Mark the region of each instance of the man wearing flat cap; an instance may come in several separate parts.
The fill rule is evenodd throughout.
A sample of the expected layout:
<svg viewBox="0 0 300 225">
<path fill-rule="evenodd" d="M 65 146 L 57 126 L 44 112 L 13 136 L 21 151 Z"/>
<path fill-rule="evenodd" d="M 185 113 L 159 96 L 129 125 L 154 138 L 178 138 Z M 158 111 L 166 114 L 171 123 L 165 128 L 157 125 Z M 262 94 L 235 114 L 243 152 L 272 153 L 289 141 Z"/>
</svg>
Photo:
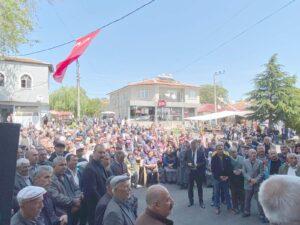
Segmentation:
<svg viewBox="0 0 300 225">
<path fill-rule="evenodd" d="M 53 162 L 54 159 L 58 156 L 63 156 L 63 157 L 69 152 L 65 151 L 65 137 L 61 136 L 62 137 L 57 137 L 54 141 L 54 148 L 55 150 L 51 155 L 49 159 L 49 161 Z"/>
<path fill-rule="evenodd" d="M 130 198 L 131 192 L 131 188 L 130 177 L 125 175 L 119 175 L 121 176 L 116 176 L 111 180 L 110 184 L 112 188 L 113 196 L 107 207 L 105 211 L 103 222 L 103 225 L 134 225 L 136 218 L 132 210 L 127 206 L 126 201 Z"/>
<path fill-rule="evenodd" d="M 39 215 L 43 207 L 43 196 L 46 192 L 45 188 L 33 186 L 28 186 L 19 191 L 19 192 L 17 196 L 18 204 L 19 202 L 20 210 L 12 217 L 10 225 L 34 225 L 38 224 L 39 225 L 37 222 L 37 218 Z"/>
</svg>

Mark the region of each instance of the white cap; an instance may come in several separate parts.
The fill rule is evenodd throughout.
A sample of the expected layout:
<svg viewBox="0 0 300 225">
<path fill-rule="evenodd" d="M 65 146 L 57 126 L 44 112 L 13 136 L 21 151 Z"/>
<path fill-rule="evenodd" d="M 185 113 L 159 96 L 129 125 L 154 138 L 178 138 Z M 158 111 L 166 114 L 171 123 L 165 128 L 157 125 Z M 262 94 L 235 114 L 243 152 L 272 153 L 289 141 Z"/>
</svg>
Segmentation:
<svg viewBox="0 0 300 225">
<path fill-rule="evenodd" d="M 41 197 L 47 192 L 44 188 L 36 186 L 26 186 L 25 188 L 21 189 L 17 195 L 17 199 L 19 204 L 29 201 L 31 201 Z"/>
<path fill-rule="evenodd" d="M 114 188 L 120 183 L 130 180 L 130 177 L 126 175 L 117 175 L 119 176 L 115 176 L 110 180 L 110 184 L 112 188 Z"/>
</svg>

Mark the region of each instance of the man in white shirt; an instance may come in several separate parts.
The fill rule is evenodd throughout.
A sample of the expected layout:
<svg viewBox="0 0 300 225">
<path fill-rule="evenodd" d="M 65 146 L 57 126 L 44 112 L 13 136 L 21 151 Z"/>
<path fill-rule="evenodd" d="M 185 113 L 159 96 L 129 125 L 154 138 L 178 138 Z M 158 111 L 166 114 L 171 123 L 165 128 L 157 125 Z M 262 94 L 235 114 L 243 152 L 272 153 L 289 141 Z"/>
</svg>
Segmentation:
<svg viewBox="0 0 300 225">
<path fill-rule="evenodd" d="M 287 163 L 281 166 L 279 170 L 279 174 L 294 176 L 296 176 L 300 177 L 300 166 L 298 164 L 298 159 L 296 154 L 294 153 L 289 153 L 287 156 Z"/>
</svg>

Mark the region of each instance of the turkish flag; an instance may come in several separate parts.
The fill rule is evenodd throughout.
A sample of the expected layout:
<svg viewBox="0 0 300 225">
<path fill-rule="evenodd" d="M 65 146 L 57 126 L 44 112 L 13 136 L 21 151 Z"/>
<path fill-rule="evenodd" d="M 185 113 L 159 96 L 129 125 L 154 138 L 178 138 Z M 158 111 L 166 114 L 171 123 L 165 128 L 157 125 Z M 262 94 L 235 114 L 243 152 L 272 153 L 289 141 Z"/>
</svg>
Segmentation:
<svg viewBox="0 0 300 225">
<path fill-rule="evenodd" d="M 76 40 L 76 43 L 69 56 L 63 61 L 57 64 L 56 69 L 56 70 L 53 75 L 54 80 L 60 83 L 61 83 L 63 79 L 68 66 L 73 62 L 79 58 L 84 52 L 89 45 L 91 41 L 95 38 L 100 31 L 100 29 L 97 30 L 87 35 Z"/>
</svg>

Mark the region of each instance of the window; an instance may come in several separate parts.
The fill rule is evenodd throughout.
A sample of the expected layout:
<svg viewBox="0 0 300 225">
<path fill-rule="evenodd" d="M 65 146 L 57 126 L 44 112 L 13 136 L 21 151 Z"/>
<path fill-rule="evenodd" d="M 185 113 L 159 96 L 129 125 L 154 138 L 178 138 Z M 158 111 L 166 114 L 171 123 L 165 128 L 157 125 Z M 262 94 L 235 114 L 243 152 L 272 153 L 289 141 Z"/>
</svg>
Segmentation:
<svg viewBox="0 0 300 225">
<path fill-rule="evenodd" d="M 140 121 L 154 121 L 155 113 L 155 107 L 147 107 L 131 106 L 130 109 L 130 119 L 132 119 Z"/>
<path fill-rule="evenodd" d="M 188 98 L 191 99 L 197 99 L 197 96 L 196 91 L 192 90 L 188 90 L 187 93 L 188 91 L 187 95 L 188 93 Z"/>
<path fill-rule="evenodd" d="M 28 75 L 23 75 L 21 78 L 21 88 L 31 88 L 32 84 L 32 81 L 30 76 Z"/>
<path fill-rule="evenodd" d="M 161 107 L 163 108 L 158 108 L 157 114 L 159 122 L 160 121 L 181 121 L 182 119 L 182 108 L 172 107 Z"/>
<path fill-rule="evenodd" d="M 190 117 L 195 116 L 195 108 L 184 108 L 184 117 Z"/>
<path fill-rule="evenodd" d="M 141 91 L 140 89 L 139 96 L 141 99 L 147 99 L 149 96 L 149 91 L 145 89 L 142 89 Z"/>
<path fill-rule="evenodd" d="M 160 88 L 159 91 L 159 99 L 161 99 L 165 100 L 169 102 L 182 102 L 183 100 L 183 93 L 181 89 L 172 89 L 164 88 Z"/>
<path fill-rule="evenodd" d="M 1 72 L 0 75 L 0 87 L 4 87 L 4 76 Z"/>
</svg>

